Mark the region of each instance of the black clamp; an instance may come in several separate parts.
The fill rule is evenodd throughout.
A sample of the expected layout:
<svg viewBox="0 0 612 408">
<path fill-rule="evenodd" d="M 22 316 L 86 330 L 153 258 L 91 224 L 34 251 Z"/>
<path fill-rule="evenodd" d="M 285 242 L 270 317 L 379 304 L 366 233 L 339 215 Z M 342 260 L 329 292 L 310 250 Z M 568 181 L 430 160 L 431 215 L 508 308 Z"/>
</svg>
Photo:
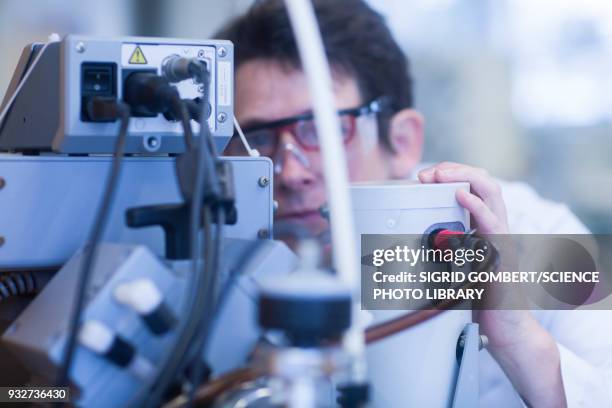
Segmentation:
<svg viewBox="0 0 612 408">
<path fill-rule="evenodd" d="M 165 244 L 166 258 L 171 260 L 190 259 L 190 221 L 191 205 L 188 203 L 180 203 L 178 204 L 162 204 L 131 208 L 126 211 L 126 224 L 132 228 L 139 228 L 159 225 L 163 228 L 165 236 Z M 225 217 L 225 224 L 232 225 L 237 222 L 237 212 L 235 206 L 231 206 Z M 213 214 L 213 222 L 216 222 L 216 211 Z"/>
</svg>

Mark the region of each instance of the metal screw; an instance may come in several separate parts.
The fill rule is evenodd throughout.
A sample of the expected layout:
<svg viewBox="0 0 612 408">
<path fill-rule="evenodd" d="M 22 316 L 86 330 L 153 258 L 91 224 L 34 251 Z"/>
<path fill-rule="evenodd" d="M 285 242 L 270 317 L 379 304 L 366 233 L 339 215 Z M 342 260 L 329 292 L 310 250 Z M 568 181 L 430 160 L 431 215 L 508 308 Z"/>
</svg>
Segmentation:
<svg viewBox="0 0 612 408">
<path fill-rule="evenodd" d="M 79 41 L 76 45 L 75 48 L 78 53 L 83 53 L 86 49 L 85 44 L 83 42 Z"/>
<path fill-rule="evenodd" d="M 4 236 L 0 236 L 0 247 L 4 245 L 6 241 Z"/>
<path fill-rule="evenodd" d="M 220 112 L 217 116 L 217 120 L 220 124 L 221 123 L 225 122 L 227 118 L 227 114 L 223 112 Z"/>
<path fill-rule="evenodd" d="M 489 342 L 488 337 L 485 335 L 479 335 L 479 350 L 481 350 L 487 347 Z M 465 346 L 466 335 L 461 335 L 459 339 L 459 340 L 458 344 L 460 348 L 464 348 Z"/>
<path fill-rule="evenodd" d="M 205 54 L 204 50 L 200 49 L 202 50 L 199 50 L 197 54 L 198 58 L 203 58 Z"/>
<path fill-rule="evenodd" d="M 487 347 L 489 343 L 488 337 L 485 335 L 480 335 L 479 338 L 479 350 L 481 350 Z"/>
<path fill-rule="evenodd" d="M 266 229 L 260 229 L 257 234 L 258 238 L 262 239 L 266 239 L 269 238 L 270 235 L 268 230 Z"/>
<path fill-rule="evenodd" d="M 268 177 L 264 176 L 261 176 L 258 181 L 259 186 L 263 188 L 264 187 L 268 186 L 270 181 Z"/>
<path fill-rule="evenodd" d="M 218 56 L 223 58 L 224 57 L 227 55 L 227 50 L 223 47 L 219 47 L 217 51 Z"/>
<path fill-rule="evenodd" d="M 6 184 L 6 182 L 4 178 L 0 177 L 0 189 L 4 188 Z"/>
<path fill-rule="evenodd" d="M 478 350 L 481 350 L 489 345 L 489 339 L 486 335 L 482 334 L 478 337 Z M 459 338 L 459 347 L 464 348 L 465 346 L 465 334 L 462 334 Z"/>
<path fill-rule="evenodd" d="M 388 219 L 386 222 L 387 227 L 391 229 L 395 227 L 396 225 L 396 220 L 394 219 Z"/>
<path fill-rule="evenodd" d="M 155 138 L 149 138 L 147 141 L 148 146 L 153 149 L 153 148 L 157 148 L 159 144 L 157 139 Z"/>
</svg>

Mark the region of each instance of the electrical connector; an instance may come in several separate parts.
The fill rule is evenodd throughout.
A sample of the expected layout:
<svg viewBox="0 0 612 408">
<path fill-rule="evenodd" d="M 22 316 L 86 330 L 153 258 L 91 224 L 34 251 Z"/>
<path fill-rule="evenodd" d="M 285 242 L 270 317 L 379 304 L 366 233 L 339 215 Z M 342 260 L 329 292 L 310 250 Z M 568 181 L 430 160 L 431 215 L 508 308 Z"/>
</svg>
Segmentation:
<svg viewBox="0 0 612 408">
<path fill-rule="evenodd" d="M 176 87 L 172 86 L 167 79 L 151 72 L 136 72 L 131 74 L 126 78 L 123 92 L 124 100 L 131 108 L 131 114 L 135 117 L 148 117 L 166 113 L 172 111 L 175 107 L 176 101 L 181 99 Z"/>
</svg>

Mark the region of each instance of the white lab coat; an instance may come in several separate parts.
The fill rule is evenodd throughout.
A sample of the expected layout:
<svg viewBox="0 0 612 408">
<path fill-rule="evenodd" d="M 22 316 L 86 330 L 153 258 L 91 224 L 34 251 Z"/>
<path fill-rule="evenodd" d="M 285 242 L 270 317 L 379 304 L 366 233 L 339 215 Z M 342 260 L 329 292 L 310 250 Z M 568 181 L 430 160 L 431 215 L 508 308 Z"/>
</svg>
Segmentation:
<svg viewBox="0 0 612 408">
<path fill-rule="evenodd" d="M 612 311 L 579 311 L 534 311 L 535 318 L 556 340 L 560 352 L 561 364 L 561 372 L 569 407 L 612 407 Z M 588 233 L 587 229 L 569 210 L 565 205 L 551 202 L 540 197 L 529 187 L 522 183 L 512 183 L 500 182 L 507 209 L 510 232 L 516 234 L 540 233 L 545 234 L 581 234 Z M 480 406 L 500 408 L 525 406 L 497 363 L 488 352 L 482 351 L 480 361 Z"/>
</svg>

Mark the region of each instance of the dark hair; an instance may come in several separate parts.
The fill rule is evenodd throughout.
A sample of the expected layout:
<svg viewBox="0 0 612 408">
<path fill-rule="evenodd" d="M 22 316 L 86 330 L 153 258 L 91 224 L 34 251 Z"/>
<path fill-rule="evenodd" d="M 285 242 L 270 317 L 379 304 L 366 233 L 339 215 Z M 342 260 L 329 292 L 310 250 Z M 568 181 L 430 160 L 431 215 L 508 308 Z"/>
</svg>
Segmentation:
<svg viewBox="0 0 612 408">
<path fill-rule="evenodd" d="M 364 103 L 382 96 L 390 98 L 391 110 L 379 123 L 379 130 L 383 144 L 390 148 L 388 136 L 388 118 L 395 112 L 413 105 L 412 82 L 409 71 L 409 62 L 393 38 L 382 16 L 371 8 L 363 0 L 312 0 L 322 35 L 327 56 L 334 69 L 352 76 L 357 82 Z M 245 14 L 230 22 L 217 33 L 215 37 L 232 41 L 235 47 L 235 69 L 246 62 L 256 59 L 267 59 L 274 60 L 294 68 L 301 68 L 300 59 L 288 15 L 282 0 L 263 0 L 255 3 Z"/>
</svg>

